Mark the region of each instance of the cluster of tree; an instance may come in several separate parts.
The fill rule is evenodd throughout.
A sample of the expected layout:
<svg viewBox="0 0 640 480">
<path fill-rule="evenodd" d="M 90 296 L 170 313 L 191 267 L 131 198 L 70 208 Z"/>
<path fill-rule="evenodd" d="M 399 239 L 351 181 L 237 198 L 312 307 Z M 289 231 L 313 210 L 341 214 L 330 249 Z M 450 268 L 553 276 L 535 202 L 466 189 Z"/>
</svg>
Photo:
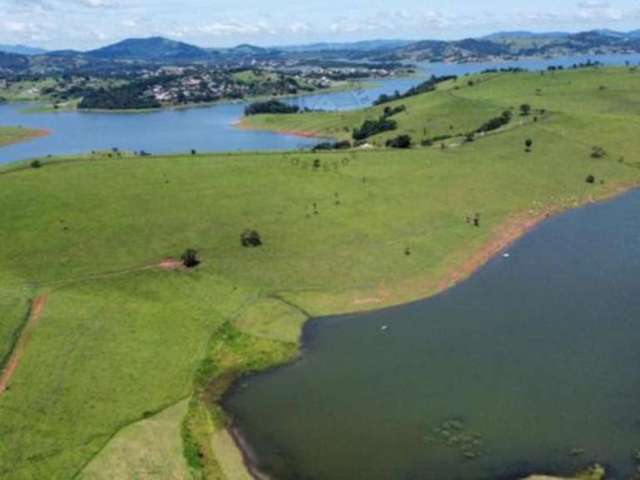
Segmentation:
<svg viewBox="0 0 640 480">
<path fill-rule="evenodd" d="M 483 74 L 494 73 L 521 73 L 528 72 L 529 70 L 525 68 L 519 67 L 508 67 L 504 68 L 489 68 L 482 71 Z"/>
<path fill-rule="evenodd" d="M 245 115 L 250 116 L 250 115 L 267 114 L 284 114 L 297 113 L 300 111 L 300 107 L 295 105 L 290 105 L 274 99 L 262 102 L 256 102 L 249 105 L 245 108 Z"/>
<path fill-rule="evenodd" d="M 411 88 L 406 93 L 401 93 L 398 91 L 391 95 L 382 94 L 374 103 L 374 105 L 378 105 L 413 96 L 429 92 L 434 91 L 439 83 L 457 79 L 456 75 L 437 76 L 433 75 L 431 78 Z"/>
<path fill-rule="evenodd" d="M 511 111 L 506 110 L 499 116 L 493 118 L 489 120 L 476 130 L 476 133 L 484 133 L 496 130 L 506 125 L 511 121 L 512 117 Z"/>
<path fill-rule="evenodd" d="M 82 100 L 77 107 L 81 109 L 120 110 L 143 109 L 161 108 L 161 104 L 153 97 L 146 94 L 145 89 L 135 84 L 130 84 L 112 89 L 99 89 L 86 92 Z"/>
<path fill-rule="evenodd" d="M 386 146 L 392 148 L 406 149 L 411 148 L 412 144 L 412 139 L 408 134 L 403 134 L 396 137 L 390 139 L 386 141 Z"/>
<path fill-rule="evenodd" d="M 334 142 L 324 142 L 320 143 L 313 147 L 312 151 L 335 150 L 349 149 L 353 145 L 347 140 L 342 141 Z"/>
<path fill-rule="evenodd" d="M 397 122 L 384 116 L 382 116 L 376 120 L 366 120 L 361 127 L 354 129 L 352 136 L 354 140 L 358 141 L 360 140 L 364 140 L 374 135 L 387 131 L 395 130 L 397 127 Z"/>
</svg>

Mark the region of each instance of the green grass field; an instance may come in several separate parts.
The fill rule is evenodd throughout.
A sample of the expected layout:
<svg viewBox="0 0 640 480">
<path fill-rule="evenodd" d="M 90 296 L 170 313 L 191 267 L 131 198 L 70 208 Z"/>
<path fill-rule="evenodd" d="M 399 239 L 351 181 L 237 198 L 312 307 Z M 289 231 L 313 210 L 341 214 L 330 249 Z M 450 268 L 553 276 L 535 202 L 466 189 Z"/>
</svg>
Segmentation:
<svg viewBox="0 0 640 480">
<path fill-rule="evenodd" d="M 463 271 L 468 260 L 508 224 L 606 197 L 640 183 L 640 151 L 637 74 L 620 68 L 562 73 L 485 76 L 474 87 L 446 85 L 442 91 L 403 101 L 409 109 L 398 117 L 401 130 L 419 136 L 425 124 L 429 134 L 454 126 L 456 131 L 474 127 L 508 107 L 526 103 L 549 110 L 537 123 L 518 118 L 507 128 L 464 145 L 452 140 L 448 148 L 378 149 L 321 153 L 298 152 L 152 157 L 54 159 L 39 169 L 4 167 L 0 172 L 0 359 L 6 359 L 27 316 L 30 298 L 48 291 L 49 301 L 8 390 L 0 399 L 0 478 L 8 480 L 98 478 L 102 470 L 117 472 L 113 478 L 211 478 L 233 480 L 239 459 L 220 430 L 227 422 L 217 404 L 228 384 L 244 372 L 265 368 L 296 356 L 301 326 L 306 317 L 375 308 L 427 297 L 440 289 L 452 272 Z M 189 246 L 198 250 L 202 263 L 195 271 L 167 270 L 156 267 L 164 258 L 177 257 Z M 265 245 L 259 248 L 242 248 L 239 236 L 247 228 L 259 230 Z M 371 112 L 338 114 L 351 127 Z M 592 146 L 601 145 L 608 154 L 601 158 L 591 158 Z M 467 223 L 466 217 L 480 213 L 480 228 Z M 333 122 L 320 114 L 308 114 L 314 122 Z M 189 396 L 186 417 L 175 413 Z M 524 152 L 525 138 L 534 140 L 532 152 Z M 166 458 L 177 454 L 181 444 L 185 458 Z M 162 442 L 148 441 L 150 429 Z M 585 183 L 587 175 L 595 175 L 595 184 Z M 303 124 L 307 115 L 294 117 Z"/>
</svg>

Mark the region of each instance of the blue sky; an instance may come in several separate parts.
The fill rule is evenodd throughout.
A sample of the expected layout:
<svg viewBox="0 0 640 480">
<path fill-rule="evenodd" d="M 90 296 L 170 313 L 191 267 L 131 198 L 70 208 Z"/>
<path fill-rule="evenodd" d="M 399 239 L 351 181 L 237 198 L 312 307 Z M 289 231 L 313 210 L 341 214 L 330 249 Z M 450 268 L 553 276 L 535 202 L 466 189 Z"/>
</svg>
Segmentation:
<svg viewBox="0 0 640 480">
<path fill-rule="evenodd" d="M 239 0 L 235 1 L 205 0 L 0 0 L 0 43 L 24 43 L 52 49 L 67 48 L 88 49 L 125 38 L 161 35 L 205 46 L 217 47 L 248 43 L 260 45 L 277 45 L 327 41 L 347 41 L 378 38 L 434 39 L 450 39 L 481 35 L 501 30 L 574 31 L 596 28 L 609 28 L 627 30 L 640 28 L 640 0 L 539 0 L 533 1 L 511 0 L 368 0 Z"/>
</svg>

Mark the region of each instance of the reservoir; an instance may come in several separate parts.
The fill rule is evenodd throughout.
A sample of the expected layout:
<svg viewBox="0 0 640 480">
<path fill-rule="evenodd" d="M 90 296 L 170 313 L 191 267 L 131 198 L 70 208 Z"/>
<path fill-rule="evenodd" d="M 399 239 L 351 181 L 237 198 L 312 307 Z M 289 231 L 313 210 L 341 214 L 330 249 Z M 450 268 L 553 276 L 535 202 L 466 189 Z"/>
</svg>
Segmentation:
<svg viewBox="0 0 640 480">
<path fill-rule="evenodd" d="M 227 400 L 226 407 L 253 449 L 260 469 L 280 480 L 306 479 L 323 480 L 371 479 L 472 480 L 520 478 L 534 472 L 568 474 L 597 461 L 607 466 L 609 478 L 630 479 L 637 466 L 634 454 L 640 447 L 640 282 L 640 190 L 614 200 L 574 210 L 548 220 L 477 272 L 471 279 L 434 298 L 377 312 L 317 319 L 306 324 L 302 359 L 289 366 L 244 380 Z"/>
<path fill-rule="evenodd" d="M 69 155 L 86 153 L 92 150 L 106 150 L 114 148 L 130 151 L 144 150 L 153 154 L 184 154 L 194 149 L 200 152 L 287 150 L 312 147 L 321 140 L 268 132 L 247 131 L 234 127 L 243 115 L 246 103 L 238 102 L 184 109 L 168 109 L 143 113 L 58 112 L 54 113 L 22 113 L 34 105 L 24 104 L 0 104 L 0 126 L 20 126 L 49 130 L 51 135 L 33 140 L 0 148 L 0 164 L 50 155 Z M 368 107 L 382 94 L 391 94 L 397 91 L 403 92 L 432 75 L 462 75 L 481 72 L 487 69 L 517 67 L 533 70 L 545 69 L 550 65 L 570 66 L 590 60 L 609 65 L 639 64 L 640 54 L 582 57 L 572 57 L 538 60 L 460 64 L 426 63 L 420 64 L 416 75 L 409 78 L 394 78 L 375 81 L 368 87 L 338 92 L 328 92 L 286 99 L 286 101 L 311 109 L 330 110 L 351 110 Z"/>
</svg>

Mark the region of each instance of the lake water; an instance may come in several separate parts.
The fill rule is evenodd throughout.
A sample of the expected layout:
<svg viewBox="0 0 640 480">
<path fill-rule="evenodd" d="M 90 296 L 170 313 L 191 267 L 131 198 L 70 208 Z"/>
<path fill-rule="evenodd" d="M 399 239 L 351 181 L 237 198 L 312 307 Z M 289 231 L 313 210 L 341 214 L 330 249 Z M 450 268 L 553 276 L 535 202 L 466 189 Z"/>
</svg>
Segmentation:
<svg viewBox="0 0 640 480">
<path fill-rule="evenodd" d="M 227 400 L 226 407 L 254 449 L 261 469 L 280 480 L 306 479 L 431 480 L 514 479 L 533 472 L 570 473 L 596 460 L 610 466 L 610 478 L 629 479 L 635 468 L 631 452 L 640 448 L 640 305 L 640 191 L 632 192 L 616 200 L 571 211 L 544 223 L 509 249 L 510 257 L 497 256 L 468 281 L 432 299 L 372 313 L 318 319 L 309 323 L 305 330 L 304 353 L 300 362 L 244 381 Z"/>
<path fill-rule="evenodd" d="M 240 130 L 233 125 L 242 117 L 245 103 L 225 103 L 212 106 L 180 110 L 167 110 L 137 114 L 70 112 L 46 113 L 21 113 L 30 105 L 18 104 L 0 105 L 0 125 L 17 125 L 50 130 L 52 135 L 27 142 L 0 148 L 0 163 L 4 163 L 49 155 L 68 155 L 117 147 L 124 150 L 143 150 L 153 153 L 176 153 L 187 152 L 194 148 L 199 151 L 280 150 L 286 149 L 309 148 L 319 140 L 280 134 Z M 586 57 L 569 57 L 550 60 L 529 60 L 513 62 L 462 64 L 423 64 L 419 66 L 419 74 L 412 78 L 389 79 L 376 82 L 373 88 L 312 95 L 289 99 L 288 102 L 314 109 L 347 110 L 368 107 L 382 93 L 390 94 L 397 90 L 404 91 L 423 80 L 426 75 L 463 74 L 479 72 L 488 68 L 515 66 L 532 69 L 545 68 L 549 65 L 568 65 L 586 61 Z M 636 64 L 640 62 L 640 55 L 589 57 L 607 64 L 622 64 L 626 61 Z"/>
</svg>

